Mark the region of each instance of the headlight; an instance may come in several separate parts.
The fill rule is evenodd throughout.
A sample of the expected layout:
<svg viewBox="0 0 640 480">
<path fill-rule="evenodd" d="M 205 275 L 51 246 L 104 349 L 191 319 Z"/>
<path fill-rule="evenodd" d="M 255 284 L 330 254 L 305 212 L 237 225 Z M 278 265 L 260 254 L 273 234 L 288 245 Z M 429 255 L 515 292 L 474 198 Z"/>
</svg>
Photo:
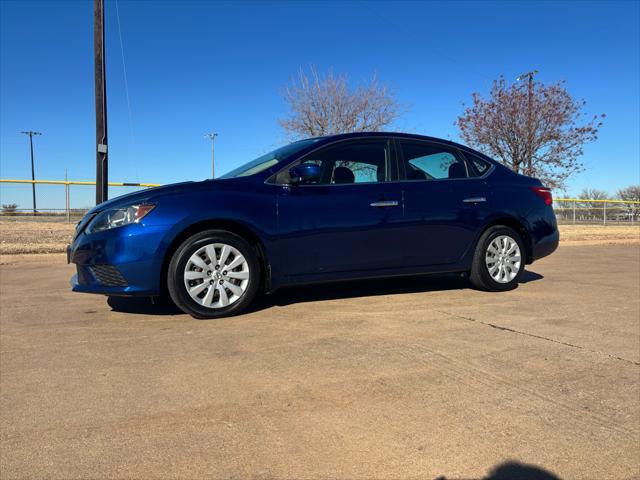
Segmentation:
<svg viewBox="0 0 640 480">
<path fill-rule="evenodd" d="M 152 204 L 140 204 L 114 209 L 106 210 L 100 213 L 91 221 L 86 230 L 89 234 L 98 232 L 139 222 L 143 218 L 156 206 Z"/>
</svg>

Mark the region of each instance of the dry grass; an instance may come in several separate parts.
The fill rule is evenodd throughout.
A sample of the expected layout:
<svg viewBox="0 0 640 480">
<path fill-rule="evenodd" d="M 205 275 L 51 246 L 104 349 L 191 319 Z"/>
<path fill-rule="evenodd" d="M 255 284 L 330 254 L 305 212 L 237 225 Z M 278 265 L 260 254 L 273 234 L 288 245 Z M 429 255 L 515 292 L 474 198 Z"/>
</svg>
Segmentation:
<svg viewBox="0 0 640 480">
<path fill-rule="evenodd" d="M 560 225 L 561 245 L 569 245 L 610 244 L 618 244 L 622 243 L 635 244 L 640 243 L 640 225 Z"/>
<path fill-rule="evenodd" d="M 4 218 L 0 220 L 0 255 L 15 254 L 52 253 L 64 252 L 67 244 L 71 243 L 75 225 L 62 222 L 58 223 L 54 222 L 14 219 L 10 219 Z"/>
<path fill-rule="evenodd" d="M 41 221 L 0 218 L 0 255 L 65 253 L 66 246 L 71 240 L 74 229 L 74 224 Z M 560 225 L 561 241 L 562 245 L 578 245 L 616 243 L 640 243 L 640 225 L 635 225 Z"/>
</svg>

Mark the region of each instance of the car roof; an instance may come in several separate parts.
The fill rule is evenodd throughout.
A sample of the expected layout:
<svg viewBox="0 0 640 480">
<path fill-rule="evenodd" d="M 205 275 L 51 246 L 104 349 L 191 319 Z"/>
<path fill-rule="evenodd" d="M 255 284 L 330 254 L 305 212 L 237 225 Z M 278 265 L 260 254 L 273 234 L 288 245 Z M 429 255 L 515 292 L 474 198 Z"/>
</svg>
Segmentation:
<svg viewBox="0 0 640 480">
<path fill-rule="evenodd" d="M 323 144 L 330 143 L 340 140 L 352 138 L 377 137 L 390 137 L 411 139 L 436 142 L 446 144 L 453 147 L 469 151 L 485 157 L 481 152 L 477 152 L 469 147 L 452 141 L 434 137 L 417 134 L 397 132 L 389 132 L 373 131 L 369 132 L 356 132 L 323 136 L 317 137 L 311 137 L 322 141 L 315 146 Z"/>
</svg>

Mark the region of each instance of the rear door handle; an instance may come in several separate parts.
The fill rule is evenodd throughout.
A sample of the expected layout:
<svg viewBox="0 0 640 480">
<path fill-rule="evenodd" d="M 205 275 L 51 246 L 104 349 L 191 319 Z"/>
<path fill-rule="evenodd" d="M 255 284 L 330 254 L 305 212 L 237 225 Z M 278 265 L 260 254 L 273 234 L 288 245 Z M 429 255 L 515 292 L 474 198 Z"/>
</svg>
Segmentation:
<svg viewBox="0 0 640 480">
<path fill-rule="evenodd" d="M 486 198 L 484 197 L 471 197 L 463 200 L 464 203 L 477 203 L 486 202 Z"/>
<path fill-rule="evenodd" d="M 388 200 L 384 200 L 386 201 L 379 201 L 371 203 L 370 204 L 371 207 L 394 207 L 399 205 L 399 201 Z"/>
</svg>

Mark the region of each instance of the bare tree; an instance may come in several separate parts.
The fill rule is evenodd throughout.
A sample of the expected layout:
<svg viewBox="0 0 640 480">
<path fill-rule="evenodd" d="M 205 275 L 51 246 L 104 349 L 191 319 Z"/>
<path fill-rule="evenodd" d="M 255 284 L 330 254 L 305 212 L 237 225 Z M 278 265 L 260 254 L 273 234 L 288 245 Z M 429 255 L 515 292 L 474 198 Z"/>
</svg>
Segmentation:
<svg viewBox="0 0 640 480">
<path fill-rule="evenodd" d="M 590 201 L 588 200 L 606 200 L 610 198 L 609 194 L 605 191 L 593 188 L 586 188 L 578 195 L 578 199 L 582 200 L 579 205 L 583 216 L 588 214 L 588 219 L 594 219 L 603 216 L 603 206 L 602 202 Z"/>
<path fill-rule="evenodd" d="M 312 65 L 308 73 L 301 68 L 296 79 L 292 79 L 283 92 L 284 99 L 289 109 L 288 116 L 277 121 L 291 138 L 309 137 L 352 132 L 376 131 L 391 124 L 401 113 L 401 108 L 394 95 L 385 84 L 380 84 L 375 73 L 368 84 L 361 84 L 352 89 L 346 75 L 334 75 L 331 70 L 325 75 L 320 75 Z"/>
<path fill-rule="evenodd" d="M 618 199 L 623 200 L 627 202 L 635 201 L 636 202 L 640 202 L 640 185 L 632 185 L 618 191 L 616 195 Z M 640 214 L 640 204 L 636 203 L 626 203 L 628 204 L 623 204 L 623 208 L 631 220 L 635 220 Z"/>
<path fill-rule="evenodd" d="M 18 205 L 16 203 L 13 203 L 9 204 L 2 204 L 2 214 L 7 216 L 14 215 L 16 214 Z"/>
<path fill-rule="evenodd" d="M 609 194 L 605 191 L 593 188 L 584 188 L 577 198 L 587 200 L 591 199 L 594 200 L 604 200 L 610 198 Z"/>
<path fill-rule="evenodd" d="M 584 121 L 583 108 L 586 101 L 574 99 L 565 88 L 563 82 L 546 85 L 535 81 L 530 86 L 524 83 L 509 84 L 502 77 L 493 83 L 488 100 L 477 93 L 472 94 L 472 105 L 466 108 L 456 122 L 466 143 L 500 160 L 515 171 L 540 178 L 548 187 L 562 188 L 569 175 L 584 170 L 579 158 L 583 152 L 583 144 L 595 141 L 605 115 L 595 116 L 588 121 Z"/>
<path fill-rule="evenodd" d="M 618 199 L 626 201 L 640 201 L 640 185 L 632 185 L 618 191 L 616 195 Z"/>
</svg>

